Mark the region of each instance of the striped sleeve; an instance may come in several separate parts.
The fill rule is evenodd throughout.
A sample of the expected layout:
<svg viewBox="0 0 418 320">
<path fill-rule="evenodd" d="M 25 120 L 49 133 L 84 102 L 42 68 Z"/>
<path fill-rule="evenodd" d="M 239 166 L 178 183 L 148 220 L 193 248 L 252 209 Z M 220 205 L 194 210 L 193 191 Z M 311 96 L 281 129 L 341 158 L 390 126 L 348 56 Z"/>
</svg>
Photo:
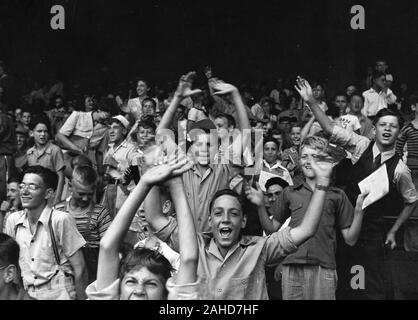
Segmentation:
<svg viewBox="0 0 418 320">
<path fill-rule="evenodd" d="M 97 216 L 98 228 L 100 240 L 102 238 L 109 227 L 112 220 L 112 219 L 109 212 L 107 208 L 100 206 L 101 208 Z"/>
<path fill-rule="evenodd" d="M 409 124 L 402 129 L 400 134 L 398 137 L 396 145 L 396 151 L 401 158 L 403 157 L 403 150 L 407 139 Z"/>
</svg>

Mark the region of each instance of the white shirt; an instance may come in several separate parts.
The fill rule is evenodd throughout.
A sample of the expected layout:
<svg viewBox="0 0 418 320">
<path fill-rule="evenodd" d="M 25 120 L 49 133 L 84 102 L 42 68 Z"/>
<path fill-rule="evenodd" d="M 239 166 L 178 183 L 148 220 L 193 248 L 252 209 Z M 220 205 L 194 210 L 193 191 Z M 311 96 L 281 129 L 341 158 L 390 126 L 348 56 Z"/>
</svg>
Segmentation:
<svg viewBox="0 0 418 320">
<path fill-rule="evenodd" d="M 361 112 L 366 116 L 375 116 L 380 110 L 388 107 L 388 104 L 392 104 L 396 102 L 397 98 L 389 88 L 386 93 L 382 91 L 380 93 L 376 92 L 373 88 L 371 88 L 363 93 L 364 100 L 364 106 Z"/>
<path fill-rule="evenodd" d="M 359 120 L 356 116 L 348 114 L 346 115 L 344 115 L 339 118 L 338 119 L 336 124 L 342 128 L 346 129 L 352 132 L 352 131 L 356 131 L 360 129 L 361 127 L 360 121 Z"/>
</svg>

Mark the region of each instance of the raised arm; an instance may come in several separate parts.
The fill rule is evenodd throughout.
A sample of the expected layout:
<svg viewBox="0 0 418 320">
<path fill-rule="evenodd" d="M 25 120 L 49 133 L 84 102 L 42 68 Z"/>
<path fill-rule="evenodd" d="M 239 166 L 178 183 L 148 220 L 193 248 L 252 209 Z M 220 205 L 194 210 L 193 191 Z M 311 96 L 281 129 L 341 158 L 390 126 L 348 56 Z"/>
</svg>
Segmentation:
<svg viewBox="0 0 418 320">
<path fill-rule="evenodd" d="M 186 159 L 178 161 L 174 157 L 158 161 L 161 164 L 150 169 L 144 174 L 138 184 L 128 197 L 124 203 L 103 237 L 100 242 L 100 247 L 96 288 L 100 290 L 107 287 L 111 284 L 118 278 L 119 268 L 119 248 L 128 230 L 134 216 L 152 186 L 174 176 L 179 175 L 191 167 L 186 165 Z"/>
<path fill-rule="evenodd" d="M 186 75 L 183 75 L 180 79 L 177 89 L 174 94 L 173 98 L 171 101 L 169 106 L 165 112 L 163 116 L 157 129 L 157 131 L 161 129 L 169 129 L 171 126 L 179 105 L 181 101 L 185 98 L 190 96 L 202 92 L 198 89 L 192 90 L 191 88 L 193 80 L 196 74 L 195 72 L 190 72 Z"/>
<path fill-rule="evenodd" d="M 363 218 L 363 213 L 362 207 L 364 200 L 367 195 L 367 193 L 362 193 L 364 194 L 360 194 L 357 198 L 356 205 L 354 211 L 354 215 L 353 220 L 350 227 L 345 229 L 342 229 L 341 231 L 345 241 L 349 246 L 354 246 L 356 243 L 360 234 Z"/>
<path fill-rule="evenodd" d="M 330 177 L 332 172 L 333 164 L 330 162 L 320 161 L 322 162 L 317 161 L 310 155 L 310 161 L 312 169 L 315 171 L 316 177 L 316 187 L 304 217 L 300 225 L 290 230 L 290 234 L 296 246 L 300 245 L 315 234 L 321 218 L 326 194 L 326 190 L 330 183 Z"/>
<path fill-rule="evenodd" d="M 248 200 L 252 203 L 257 206 L 257 210 L 259 217 L 260 224 L 267 235 L 271 234 L 277 231 L 281 227 L 281 223 L 273 218 L 275 217 L 270 218 L 267 212 L 264 201 L 264 196 L 262 191 L 258 182 L 257 183 L 257 190 L 249 186 L 246 188 L 245 193 Z"/>
<path fill-rule="evenodd" d="M 192 214 L 188 204 L 182 180 L 180 177 L 175 177 L 168 182 L 172 199 L 173 201 L 176 213 L 178 225 L 179 248 L 180 258 L 180 265 L 177 277 L 176 284 L 180 285 L 189 283 L 193 283 L 197 281 L 198 252 L 197 235 Z"/>
<path fill-rule="evenodd" d="M 306 102 L 324 131 L 329 134 L 332 134 L 335 125 L 328 117 L 325 113 L 320 107 L 318 103 L 314 98 L 312 93 L 312 89 L 309 83 L 304 79 L 298 77 L 296 81 L 297 85 L 294 87 L 299 93 L 305 102 Z"/>
</svg>

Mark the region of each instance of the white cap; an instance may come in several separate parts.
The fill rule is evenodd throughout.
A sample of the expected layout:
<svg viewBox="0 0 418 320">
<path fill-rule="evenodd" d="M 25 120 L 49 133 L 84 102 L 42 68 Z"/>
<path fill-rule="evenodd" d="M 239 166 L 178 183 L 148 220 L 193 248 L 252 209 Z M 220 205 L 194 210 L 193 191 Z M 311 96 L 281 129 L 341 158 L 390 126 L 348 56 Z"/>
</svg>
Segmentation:
<svg viewBox="0 0 418 320">
<path fill-rule="evenodd" d="M 122 124 L 125 128 L 126 130 L 129 126 L 129 122 L 125 117 L 121 115 L 116 115 L 118 116 L 114 116 L 113 119 L 115 119 L 122 123 Z"/>
</svg>

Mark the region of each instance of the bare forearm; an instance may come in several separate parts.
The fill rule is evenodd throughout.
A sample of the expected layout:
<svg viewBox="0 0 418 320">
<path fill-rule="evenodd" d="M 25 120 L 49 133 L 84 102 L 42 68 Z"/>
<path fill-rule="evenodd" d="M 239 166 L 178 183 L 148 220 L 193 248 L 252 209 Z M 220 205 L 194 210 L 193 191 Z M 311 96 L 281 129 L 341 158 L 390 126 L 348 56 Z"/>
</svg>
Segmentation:
<svg viewBox="0 0 418 320">
<path fill-rule="evenodd" d="M 101 247 L 104 247 L 108 251 L 118 252 L 120 245 L 128 230 L 133 218 L 139 207 L 144 200 L 147 194 L 150 189 L 151 188 L 141 181 L 139 183 L 131 193 L 123 204 L 121 208 L 111 224 L 108 229 L 106 233 L 101 241 Z"/>
<path fill-rule="evenodd" d="M 312 100 L 307 102 L 316 119 L 319 123 L 324 131 L 329 134 L 333 134 L 332 133 L 334 127 L 334 125 L 332 122 L 325 113 L 320 107 L 317 101 Z"/>
<path fill-rule="evenodd" d="M 60 202 L 62 197 L 63 188 L 64 186 L 65 178 L 63 170 L 62 170 L 58 172 L 58 183 L 55 197 L 54 204 L 56 204 Z"/>
<path fill-rule="evenodd" d="M 180 104 L 181 100 L 181 98 L 175 94 L 169 106 L 165 112 L 163 116 L 157 129 L 157 131 L 161 129 L 169 129 L 172 123 L 176 113 L 178 105 Z"/>
<path fill-rule="evenodd" d="M 189 207 L 181 178 L 176 178 L 172 181 L 170 181 L 170 190 L 177 216 L 180 254 L 180 268 L 177 277 L 177 284 L 191 283 L 196 281 L 197 273 L 198 255 L 197 236 L 192 214 Z"/>
<path fill-rule="evenodd" d="M 306 123 L 301 132 L 301 136 L 300 141 L 303 141 L 308 135 L 315 120 L 315 117 L 311 117 L 307 123 Z"/>
<path fill-rule="evenodd" d="M 164 227 L 168 223 L 168 219 L 162 212 L 161 202 L 160 195 L 159 191 L 160 191 L 158 187 L 152 187 L 146 198 L 144 203 L 145 217 L 147 221 L 150 225 L 153 230 L 157 231 Z"/>
<path fill-rule="evenodd" d="M 280 223 L 275 220 L 271 220 L 268 215 L 267 211 L 264 205 L 257 207 L 257 209 L 259 220 L 261 225 L 266 234 L 268 235 L 276 231 L 280 228 Z"/>
<path fill-rule="evenodd" d="M 233 101 L 236 108 L 240 127 L 241 131 L 243 129 L 251 129 L 250 123 L 248 117 L 242 98 L 238 90 L 237 90 L 232 93 L 232 95 Z"/>
<path fill-rule="evenodd" d="M 415 203 L 410 204 L 406 204 L 404 208 L 393 226 L 389 232 L 390 233 L 396 233 L 399 229 L 409 218 L 414 211 L 417 210 L 418 205 L 418 201 L 413 202 Z"/>
<path fill-rule="evenodd" d="M 356 208 L 355 211 L 354 217 L 351 225 L 348 229 L 345 235 L 344 233 L 343 235 L 346 243 L 351 246 L 354 246 L 356 243 L 360 234 L 363 218 L 363 214 L 361 208 Z"/>
<path fill-rule="evenodd" d="M 64 147 L 65 148 L 69 150 L 75 151 L 79 151 L 79 148 L 72 143 L 67 136 L 64 135 L 60 133 L 57 133 L 56 136 L 56 140 L 60 142 Z"/>
<path fill-rule="evenodd" d="M 77 300 L 85 300 L 86 298 L 85 290 L 88 284 L 88 277 L 86 268 L 84 267 L 85 268 L 80 268 L 76 269 L 74 273 L 75 285 L 76 292 L 77 296 Z"/>
</svg>

